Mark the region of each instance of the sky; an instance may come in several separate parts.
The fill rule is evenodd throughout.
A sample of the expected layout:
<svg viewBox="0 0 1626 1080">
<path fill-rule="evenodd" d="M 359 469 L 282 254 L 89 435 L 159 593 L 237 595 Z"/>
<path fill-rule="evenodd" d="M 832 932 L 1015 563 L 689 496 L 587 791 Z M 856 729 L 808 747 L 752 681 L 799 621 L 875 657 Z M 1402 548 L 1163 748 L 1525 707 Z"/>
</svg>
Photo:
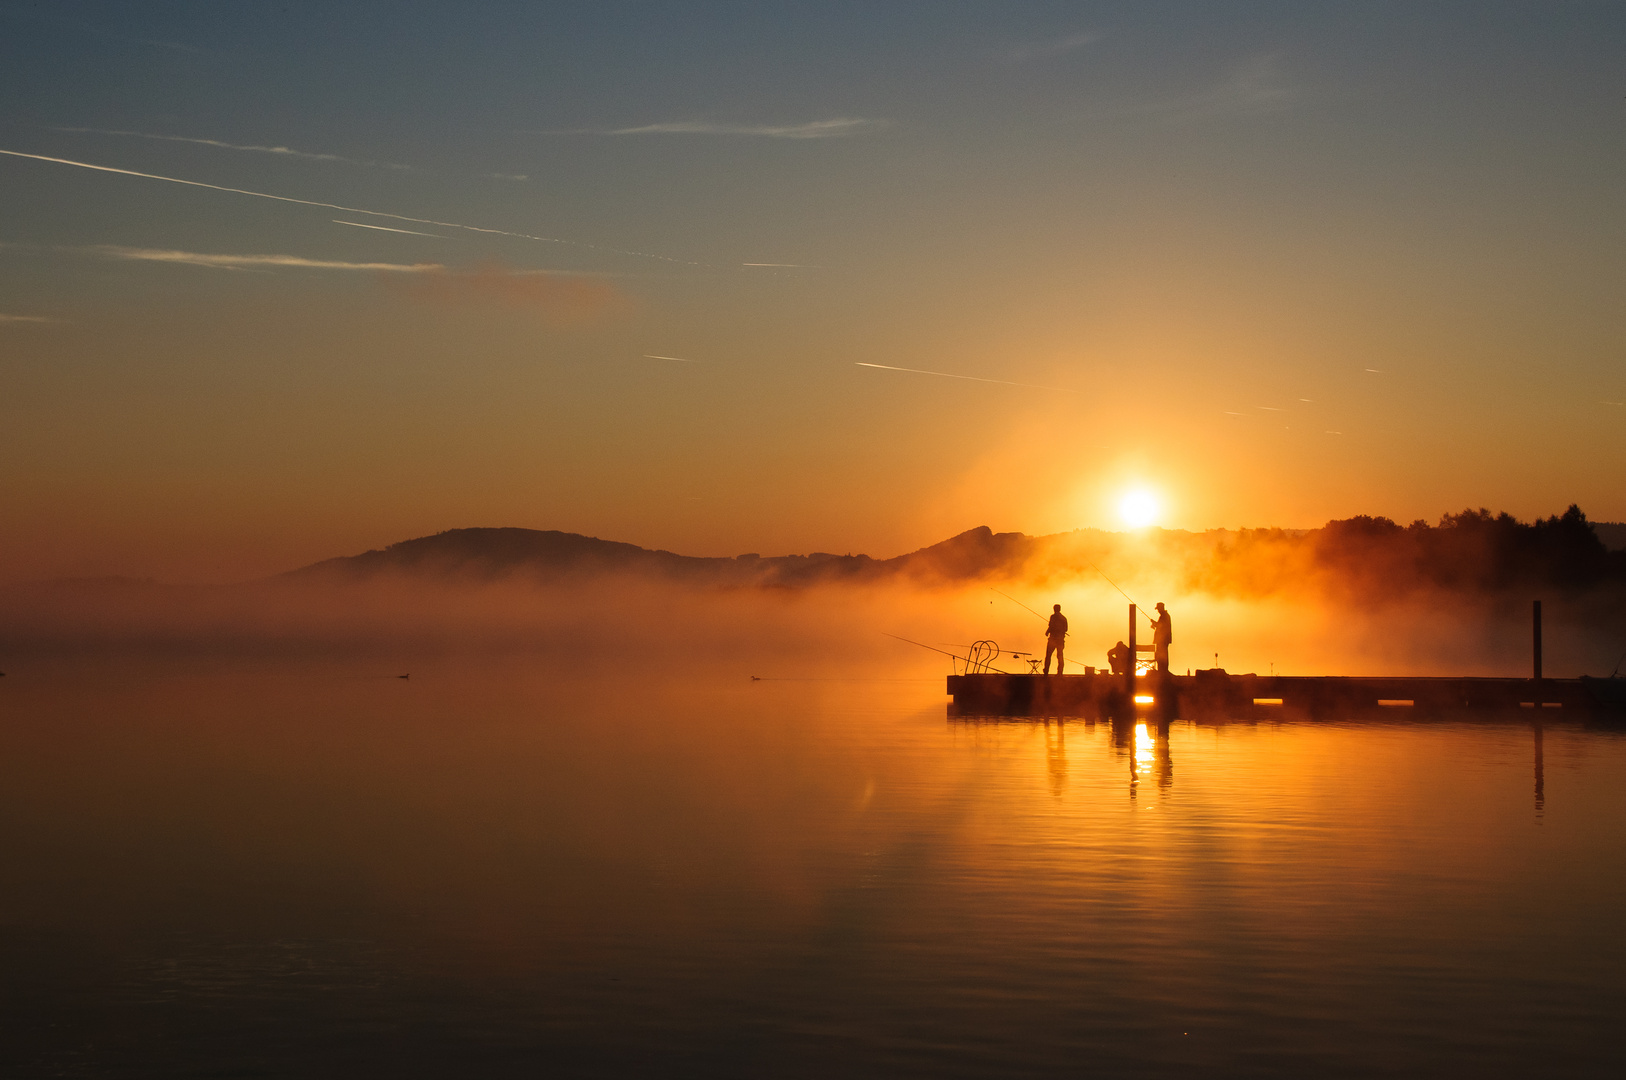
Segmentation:
<svg viewBox="0 0 1626 1080">
<path fill-rule="evenodd" d="M 1576 501 L 1595 520 L 1626 520 L 1626 2 L 1124 3 L 124 3 L 0 1 L 0 580 L 119 574 L 182 582 L 235 582 L 453 527 L 562 529 L 697 555 L 826 551 L 892 556 L 979 525 L 1031 533 L 1121 527 L 1124 494 L 1149 491 L 1166 528 L 1307 527 L 1365 512 L 1407 521 L 1473 506 L 1543 517 Z"/>
</svg>

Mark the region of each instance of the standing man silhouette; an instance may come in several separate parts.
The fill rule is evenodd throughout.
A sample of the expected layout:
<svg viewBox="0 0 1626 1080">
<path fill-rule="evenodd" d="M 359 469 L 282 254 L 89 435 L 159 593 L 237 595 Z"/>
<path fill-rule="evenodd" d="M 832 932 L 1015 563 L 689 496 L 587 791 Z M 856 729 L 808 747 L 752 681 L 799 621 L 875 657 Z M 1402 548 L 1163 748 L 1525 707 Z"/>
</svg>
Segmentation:
<svg viewBox="0 0 1626 1080">
<path fill-rule="evenodd" d="M 1172 642 L 1172 620 L 1163 603 L 1159 601 L 1155 606 L 1159 616 L 1153 622 L 1153 634 L 1154 656 L 1158 673 L 1169 674 L 1169 646 Z"/>
<path fill-rule="evenodd" d="M 1055 655 L 1057 665 L 1056 674 L 1063 674 L 1065 637 L 1068 631 L 1068 621 L 1061 613 L 1061 604 L 1055 604 L 1047 626 L 1047 639 L 1044 666 L 1044 674 L 1048 675 L 1051 655 Z"/>
</svg>

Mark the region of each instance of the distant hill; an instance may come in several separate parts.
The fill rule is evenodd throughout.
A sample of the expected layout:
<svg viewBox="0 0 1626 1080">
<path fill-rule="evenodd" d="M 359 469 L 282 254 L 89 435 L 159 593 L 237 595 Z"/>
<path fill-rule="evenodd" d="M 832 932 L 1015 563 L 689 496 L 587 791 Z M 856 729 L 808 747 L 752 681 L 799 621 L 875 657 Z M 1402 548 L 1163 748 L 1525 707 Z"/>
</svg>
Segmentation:
<svg viewBox="0 0 1626 1080">
<path fill-rule="evenodd" d="M 1315 588 L 1370 598 L 1405 595 L 1422 589 L 1490 593 L 1541 588 L 1582 592 L 1607 583 L 1626 586 L 1626 524 L 1594 524 L 1574 505 L 1563 514 L 1527 523 L 1482 509 L 1444 515 L 1436 526 L 1419 520 L 1405 527 L 1387 518 L 1363 516 L 1333 521 L 1316 530 L 1266 529 L 1193 533 L 1155 528 L 1127 534 L 1087 530 L 1037 537 L 979 527 L 917 551 L 887 559 L 816 552 L 809 555 L 698 557 L 563 532 L 508 528 L 457 529 L 303 567 L 274 580 L 305 583 L 350 582 L 385 576 L 482 582 L 514 577 L 540 581 L 580 579 L 609 574 L 632 574 L 711 586 L 791 588 L 833 582 L 867 583 L 893 579 L 945 584 L 978 580 L 1025 580 L 1033 583 L 1093 573 L 1103 565 L 1153 565 L 1184 580 L 1186 588 L 1218 595 L 1253 596 Z"/>
<path fill-rule="evenodd" d="M 701 583 L 793 586 L 841 580 L 870 580 L 909 574 L 949 580 L 970 579 L 1017 567 L 1031 554 L 1036 541 L 1019 533 L 996 534 L 985 525 L 921 550 L 882 561 L 866 555 L 809 554 L 763 557 L 752 553 L 734 558 L 688 556 L 570 533 L 513 528 L 470 528 L 451 530 L 352 556 L 333 558 L 279 576 L 278 580 L 303 582 L 352 581 L 388 574 L 482 582 L 515 575 L 548 580 L 612 573 L 636 573 Z"/>
<path fill-rule="evenodd" d="M 1152 528 L 1127 534 L 1088 529 L 1040 537 L 976 527 L 939 543 L 891 558 L 817 552 L 805 555 L 700 557 L 559 531 L 516 528 L 464 528 L 406 540 L 381 549 L 326 560 L 276 576 L 263 583 L 324 587 L 387 578 L 454 583 L 488 583 L 507 579 L 559 583 L 605 576 L 636 576 L 716 588 L 795 588 L 834 583 L 868 584 L 894 581 L 928 585 L 1006 581 L 1037 585 L 1105 574 L 1115 578 L 1152 569 L 1160 580 L 1187 591 L 1242 598 L 1311 590 L 1353 600 L 1403 596 L 1424 590 L 1511 595 L 1532 589 L 1589 592 L 1607 584 L 1614 592 L 1626 591 L 1626 523 L 1589 523 L 1578 508 L 1529 524 L 1479 509 L 1444 515 L 1437 525 L 1364 516 L 1334 521 L 1313 530 L 1255 529 L 1190 532 Z M 71 595 L 113 598 L 232 589 L 173 586 L 135 579 L 82 579 L 7 586 L 0 596 L 67 597 Z"/>
<path fill-rule="evenodd" d="M 277 578 L 286 582 L 353 582 L 387 576 L 483 583 L 508 577 L 553 582 L 614 574 L 631 574 L 715 587 L 801 587 L 840 582 L 914 581 L 926 585 L 973 581 L 1060 581 L 1106 568 L 1110 574 L 1150 564 L 1201 593 L 1245 597 L 1318 588 L 1351 598 L 1396 597 L 1427 589 L 1487 594 L 1532 589 L 1588 590 L 1607 582 L 1626 585 L 1626 551 L 1609 550 L 1626 537 L 1626 525 L 1593 525 L 1575 505 L 1559 516 L 1527 522 L 1481 509 L 1401 526 L 1386 517 L 1351 517 L 1308 530 L 1256 529 L 1195 533 L 1158 529 L 1116 534 L 1090 529 L 1039 537 L 978 527 L 926 548 L 882 561 L 867 555 L 741 555 L 736 558 L 701 558 L 553 530 L 517 529 L 457 529 L 307 566 Z"/>
</svg>

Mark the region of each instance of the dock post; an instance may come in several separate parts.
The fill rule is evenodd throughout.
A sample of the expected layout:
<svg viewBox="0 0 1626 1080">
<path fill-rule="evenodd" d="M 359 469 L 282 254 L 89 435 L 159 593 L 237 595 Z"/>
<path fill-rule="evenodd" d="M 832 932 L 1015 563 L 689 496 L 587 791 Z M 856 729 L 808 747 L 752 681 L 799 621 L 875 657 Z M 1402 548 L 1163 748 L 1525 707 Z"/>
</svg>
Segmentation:
<svg viewBox="0 0 1626 1080">
<path fill-rule="evenodd" d="M 1542 679 L 1542 632 L 1541 601 L 1535 599 L 1532 603 L 1533 653 L 1533 678 L 1538 681 Z"/>
<path fill-rule="evenodd" d="M 1128 608 L 1129 621 L 1127 643 L 1129 654 L 1124 688 L 1125 706 L 1130 717 L 1134 716 L 1135 674 L 1137 653 L 1136 649 L 1137 619 L 1137 606 L 1132 602 Z"/>
<path fill-rule="evenodd" d="M 1541 605 L 1541 600 L 1533 600 L 1532 605 L 1533 662 L 1533 696 L 1538 709 L 1543 702 L 1542 684 L 1543 676 Z"/>
</svg>

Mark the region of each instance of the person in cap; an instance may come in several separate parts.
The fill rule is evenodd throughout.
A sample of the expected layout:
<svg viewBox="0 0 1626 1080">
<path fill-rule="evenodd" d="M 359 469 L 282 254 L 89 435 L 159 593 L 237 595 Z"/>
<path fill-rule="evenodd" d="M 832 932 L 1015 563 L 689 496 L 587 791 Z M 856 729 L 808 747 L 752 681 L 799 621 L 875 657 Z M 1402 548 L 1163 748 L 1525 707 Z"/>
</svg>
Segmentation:
<svg viewBox="0 0 1626 1080">
<path fill-rule="evenodd" d="M 1172 620 L 1163 602 L 1158 602 L 1155 606 L 1159 616 L 1152 621 L 1153 627 L 1153 635 L 1154 657 L 1157 669 L 1160 674 L 1169 674 L 1169 647 L 1172 642 Z"/>
</svg>

